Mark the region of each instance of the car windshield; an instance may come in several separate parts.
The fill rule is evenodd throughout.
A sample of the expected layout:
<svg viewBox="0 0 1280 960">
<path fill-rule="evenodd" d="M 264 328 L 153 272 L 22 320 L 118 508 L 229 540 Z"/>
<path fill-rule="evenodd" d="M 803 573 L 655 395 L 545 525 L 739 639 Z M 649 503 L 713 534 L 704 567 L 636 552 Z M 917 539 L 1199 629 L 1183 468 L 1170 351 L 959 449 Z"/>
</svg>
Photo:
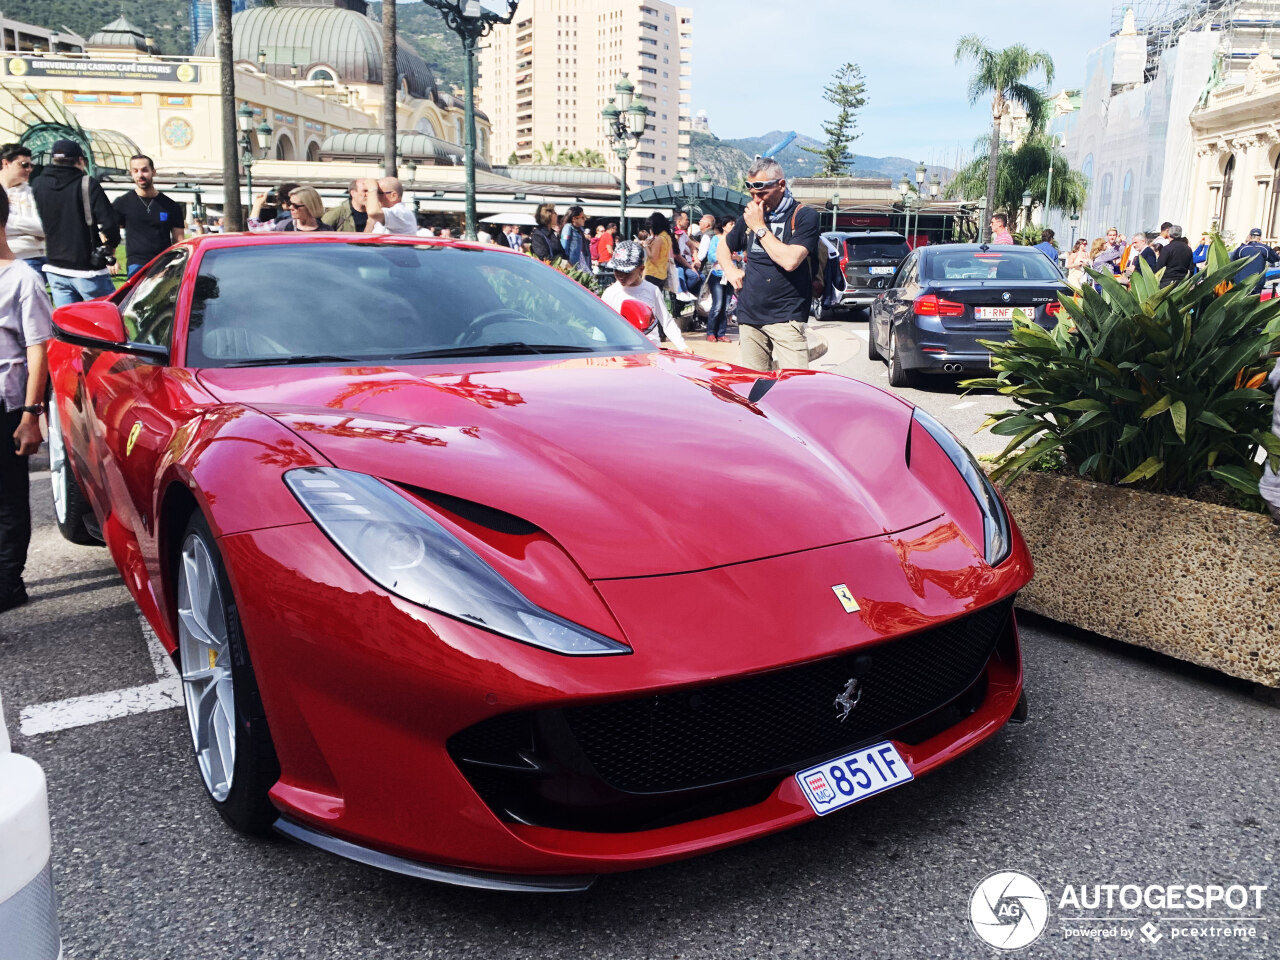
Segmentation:
<svg viewBox="0 0 1280 960">
<path fill-rule="evenodd" d="M 909 253 L 910 249 L 905 241 L 891 238 L 861 238 L 851 237 L 846 239 L 846 255 L 849 261 L 883 260 L 897 262 Z"/>
<path fill-rule="evenodd" d="M 1029 248 L 1007 248 L 1001 249 L 936 252 L 926 259 L 924 274 L 928 280 L 1024 280 L 1054 282 L 1061 280 L 1061 274 L 1056 265 L 1040 251 Z"/>
<path fill-rule="evenodd" d="M 245 366 L 313 362 L 369 362 L 468 356 L 523 356 L 554 353 L 640 353 L 655 349 L 649 340 L 583 287 L 533 259 L 501 252 L 424 244 L 286 242 L 210 249 L 201 260 L 191 307 L 187 344 L 187 365 L 201 367 Z"/>
</svg>

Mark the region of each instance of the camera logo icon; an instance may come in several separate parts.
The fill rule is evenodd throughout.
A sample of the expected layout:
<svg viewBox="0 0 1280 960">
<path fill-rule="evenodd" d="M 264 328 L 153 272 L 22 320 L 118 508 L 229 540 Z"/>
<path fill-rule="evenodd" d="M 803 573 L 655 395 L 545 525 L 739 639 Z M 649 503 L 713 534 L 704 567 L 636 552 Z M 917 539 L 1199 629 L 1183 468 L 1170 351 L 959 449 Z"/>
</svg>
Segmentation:
<svg viewBox="0 0 1280 960">
<path fill-rule="evenodd" d="M 1029 876 L 1017 871 L 1002 871 L 987 876 L 975 889 L 970 902 L 970 919 L 975 933 L 985 943 L 1002 951 L 1016 951 L 1031 945 L 1042 935 L 1047 925 L 1049 910 L 1047 898 L 1041 886 Z"/>
</svg>

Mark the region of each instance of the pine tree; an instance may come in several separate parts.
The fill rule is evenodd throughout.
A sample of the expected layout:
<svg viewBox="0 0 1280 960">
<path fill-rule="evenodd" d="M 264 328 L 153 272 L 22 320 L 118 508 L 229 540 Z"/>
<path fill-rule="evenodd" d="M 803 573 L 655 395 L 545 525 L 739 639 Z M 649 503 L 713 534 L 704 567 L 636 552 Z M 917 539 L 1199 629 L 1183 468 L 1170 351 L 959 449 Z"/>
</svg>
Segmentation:
<svg viewBox="0 0 1280 960">
<path fill-rule="evenodd" d="M 822 125 L 827 142 L 820 148 L 803 147 L 805 150 L 822 158 L 822 166 L 816 174 L 820 177 L 835 177 L 848 175 L 855 159 L 849 145 L 861 135 L 856 133 L 857 113 L 866 103 L 866 90 L 862 72 L 856 63 L 847 63 L 835 72 L 832 82 L 824 89 L 824 99 L 837 108 L 836 118 Z"/>
</svg>

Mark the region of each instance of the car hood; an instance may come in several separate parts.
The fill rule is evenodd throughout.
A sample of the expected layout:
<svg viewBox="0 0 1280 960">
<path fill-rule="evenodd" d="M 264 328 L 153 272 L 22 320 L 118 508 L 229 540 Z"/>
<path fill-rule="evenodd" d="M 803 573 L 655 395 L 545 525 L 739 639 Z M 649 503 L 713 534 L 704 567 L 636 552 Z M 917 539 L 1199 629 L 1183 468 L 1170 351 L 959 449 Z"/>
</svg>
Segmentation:
<svg viewBox="0 0 1280 960">
<path fill-rule="evenodd" d="M 393 482 L 473 501 L 521 517 L 556 538 L 591 580 L 693 571 L 877 536 L 915 526 L 944 512 L 934 497 L 908 470 L 904 456 L 911 406 L 869 385 L 827 373 L 796 372 L 767 376 L 722 363 L 664 354 L 636 355 L 440 366 L 425 363 L 390 367 L 216 369 L 200 371 L 200 379 L 221 401 L 251 405 L 287 426 L 338 467 L 372 474 Z"/>
</svg>

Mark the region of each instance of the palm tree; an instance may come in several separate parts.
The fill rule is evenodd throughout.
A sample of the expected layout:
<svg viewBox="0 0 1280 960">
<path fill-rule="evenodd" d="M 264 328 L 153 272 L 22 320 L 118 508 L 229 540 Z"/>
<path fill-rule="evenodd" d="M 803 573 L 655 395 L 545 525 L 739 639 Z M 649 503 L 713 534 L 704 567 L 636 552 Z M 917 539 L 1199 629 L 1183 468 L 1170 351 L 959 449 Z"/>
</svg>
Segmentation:
<svg viewBox="0 0 1280 960">
<path fill-rule="evenodd" d="M 221 119 L 222 125 L 222 158 L 224 193 L 224 228 L 230 231 L 244 230 L 243 210 L 240 200 L 235 91 L 234 58 L 232 36 L 232 0 L 215 0 L 214 10 L 216 45 L 220 66 Z"/>
<path fill-rule="evenodd" d="M 1023 194 L 1030 192 L 1037 202 L 1043 202 L 1050 166 L 1053 170 L 1052 195 L 1049 199 L 1050 207 L 1062 210 L 1078 209 L 1083 206 L 1088 183 L 1080 172 L 1071 170 L 1067 159 L 1049 135 L 1032 131 L 1017 148 L 1002 147 L 998 152 L 996 184 L 992 209 L 1011 211 L 1011 229 L 1017 229 Z M 980 154 L 957 173 L 947 188 L 947 196 L 969 199 L 983 195 L 989 184 L 988 137 L 978 141 Z"/>
<path fill-rule="evenodd" d="M 974 33 L 959 38 L 955 53 L 955 62 L 967 59 L 974 61 L 975 69 L 970 79 L 968 91 L 970 103 L 975 105 L 985 94 L 991 94 L 992 130 L 989 145 L 986 198 L 988 211 L 995 212 L 995 203 L 1001 119 L 1007 104 L 1019 104 L 1024 108 L 1032 131 L 1038 131 L 1042 128 L 1047 110 L 1046 97 L 1040 89 L 1028 83 L 1027 78 L 1037 70 L 1044 73 L 1046 84 L 1053 83 L 1054 66 L 1051 56 L 1045 51 L 1032 52 L 1019 43 L 997 51 L 988 47 L 985 39 Z M 983 224 L 983 240 L 990 239 L 989 224 Z"/>
<path fill-rule="evenodd" d="M 397 177 L 397 98 L 399 78 L 398 71 L 397 28 L 396 0 L 386 0 L 381 5 L 382 25 L 383 98 L 384 176 Z"/>
</svg>

